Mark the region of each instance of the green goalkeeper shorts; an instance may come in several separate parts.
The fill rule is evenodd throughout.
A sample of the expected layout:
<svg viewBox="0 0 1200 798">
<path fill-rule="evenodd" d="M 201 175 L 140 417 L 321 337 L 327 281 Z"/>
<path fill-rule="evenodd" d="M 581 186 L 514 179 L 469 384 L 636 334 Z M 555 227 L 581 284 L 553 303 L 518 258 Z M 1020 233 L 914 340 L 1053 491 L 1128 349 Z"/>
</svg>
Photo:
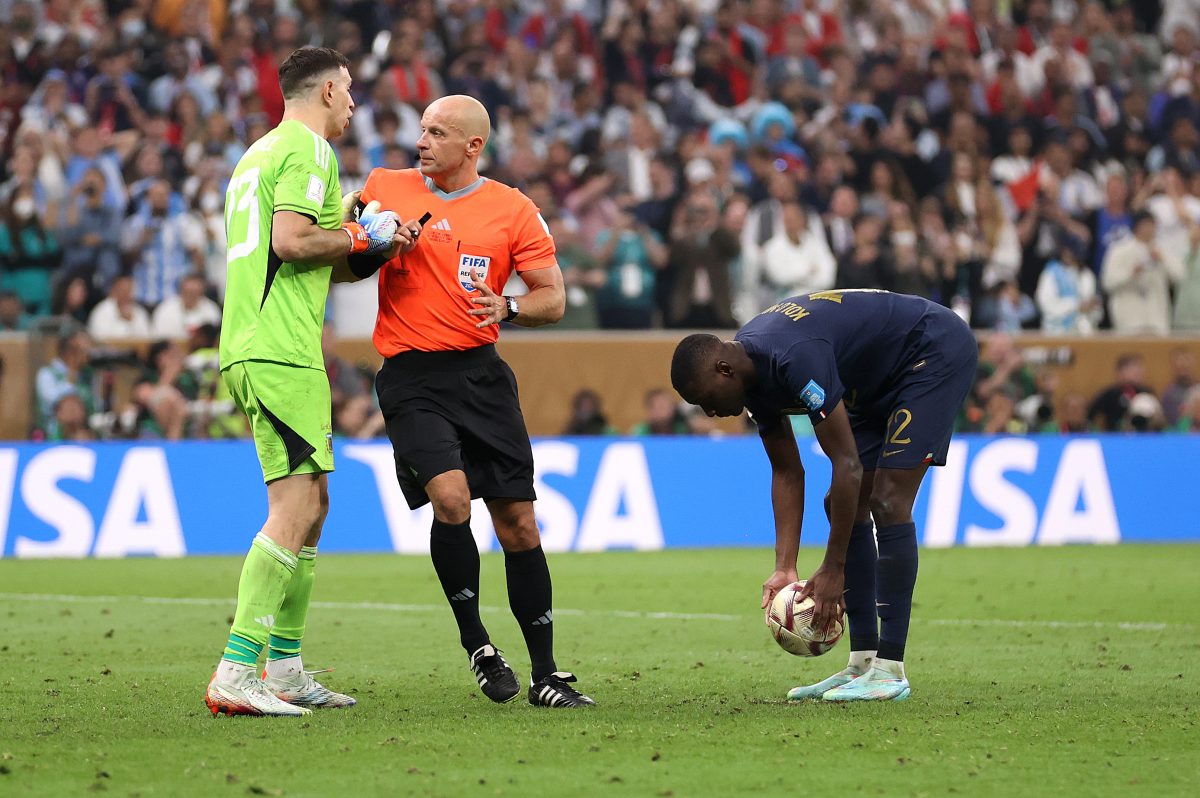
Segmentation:
<svg viewBox="0 0 1200 798">
<path fill-rule="evenodd" d="M 222 377 L 233 399 L 248 418 L 265 482 L 294 474 L 333 472 L 330 387 L 326 373 L 322 370 L 265 361 L 248 360 L 235 363 L 222 371 Z"/>
</svg>

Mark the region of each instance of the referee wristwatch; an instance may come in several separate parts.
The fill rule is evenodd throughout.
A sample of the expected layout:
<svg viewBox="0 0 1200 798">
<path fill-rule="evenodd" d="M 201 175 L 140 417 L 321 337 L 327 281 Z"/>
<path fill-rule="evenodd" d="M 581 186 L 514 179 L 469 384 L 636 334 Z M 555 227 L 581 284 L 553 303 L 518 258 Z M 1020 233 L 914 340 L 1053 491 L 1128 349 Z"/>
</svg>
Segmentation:
<svg viewBox="0 0 1200 798">
<path fill-rule="evenodd" d="M 516 296 L 506 296 L 503 297 L 505 301 L 507 309 L 507 314 L 502 321 L 509 322 L 515 319 L 519 313 L 519 308 Z"/>
</svg>

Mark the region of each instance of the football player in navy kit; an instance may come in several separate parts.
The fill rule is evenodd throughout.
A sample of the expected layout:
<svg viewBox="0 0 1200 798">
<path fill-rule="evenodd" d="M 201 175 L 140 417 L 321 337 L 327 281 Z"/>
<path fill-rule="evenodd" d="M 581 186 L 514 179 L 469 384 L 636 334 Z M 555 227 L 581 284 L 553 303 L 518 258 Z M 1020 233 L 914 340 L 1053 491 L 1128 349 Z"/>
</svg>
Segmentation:
<svg viewBox="0 0 1200 798">
<path fill-rule="evenodd" d="M 917 568 L 917 543 L 911 508 L 929 465 L 944 465 L 957 413 L 974 379 L 978 346 L 968 326 L 950 310 L 920 297 L 869 290 L 834 290 L 793 297 L 769 307 L 742 327 L 731 342 L 705 334 L 689 335 L 675 348 L 671 379 L 680 395 L 712 416 L 737 416 L 746 408 L 756 423 L 772 469 L 772 501 L 776 530 L 776 569 L 763 585 L 764 608 L 779 589 L 797 580 L 796 564 L 804 502 L 804 471 L 788 415 L 808 414 L 818 442 L 832 464 L 832 483 L 824 502 L 831 531 L 824 559 L 803 590 L 816 601 L 814 629 L 828 630 L 845 610 L 849 623 L 851 653 L 847 668 L 819 683 L 791 689 L 789 699 L 862 700 L 904 700 L 911 692 L 903 663 Z"/>
</svg>

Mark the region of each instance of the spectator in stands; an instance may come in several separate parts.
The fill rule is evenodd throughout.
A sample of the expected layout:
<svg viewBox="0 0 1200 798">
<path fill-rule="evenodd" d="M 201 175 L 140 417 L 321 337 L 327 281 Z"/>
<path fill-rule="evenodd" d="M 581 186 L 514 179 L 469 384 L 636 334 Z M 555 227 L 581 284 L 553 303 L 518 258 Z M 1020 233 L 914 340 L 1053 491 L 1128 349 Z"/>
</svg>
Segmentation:
<svg viewBox="0 0 1200 798">
<path fill-rule="evenodd" d="M 596 329 L 599 325 L 597 313 L 597 293 L 605 284 L 608 278 L 607 272 L 596 260 L 589 250 L 582 245 L 576 232 L 569 222 L 563 216 L 548 216 L 546 220 L 555 243 L 556 257 L 563 275 L 566 292 L 566 312 L 557 327 L 568 329 Z"/>
<path fill-rule="evenodd" d="M 1193 386 L 1185 396 L 1179 410 L 1178 419 L 1172 427 L 1175 431 L 1193 433 L 1200 433 L 1200 386 Z"/>
<path fill-rule="evenodd" d="M 179 345 L 173 341 L 156 341 L 148 350 L 143 372 L 132 392 L 132 401 L 136 411 L 135 425 L 129 432 L 136 438 L 164 438 L 168 440 L 181 440 L 187 431 L 189 414 L 188 401 L 197 397 L 199 386 L 193 374 L 185 368 L 185 356 Z"/>
<path fill-rule="evenodd" d="M 994 333 L 987 338 L 982 348 L 977 368 L 977 376 L 968 403 L 980 409 L 985 406 L 993 393 L 1003 389 L 1017 402 L 1034 393 L 1036 386 L 1034 377 L 1024 362 L 1024 358 L 1009 335 L 1004 333 Z"/>
<path fill-rule="evenodd" d="M 77 324 L 82 328 L 86 327 L 92 309 L 99 300 L 88 281 L 82 276 L 68 274 L 59 281 L 52 299 L 52 313 Z"/>
<path fill-rule="evenodd" d="M 149 306 L 155 306 L 174 294 L 182 278 L 190 272 L 204 273 L 204 233 L 182 209 L 171 210 L 171 190 L 168 182 L 160 179 L 153 182 L 147 190 L 145 204 L 126 221 L 121 234 L 123 251 L 133 260 L 132 273 L 135 281 L 137 301 Z"/>
<path fill-rule="evenodd" d="M 713 195 L 706 191 L 693 191 L 677 209 L 672 229 L 672 240 L 667 259 L 666 279 L 668 287 L 664 319 L 666 326 L 680 328 L 733 328 L 737 326 L 732 314 L 732 266 L 740 251 L 739 231 L 728 227 L 729 216 L 723 218 Z"/>
<path fill-rule="evenodd" d="M 1041 315 L 1043 332 L 1055 335 L 1087 335 L 1097 329 L 1103 312 L 1094 274 L 1082 264 L 1087 250 L 1083 243 L 1073 238 L 1069 238 L 1061 244 L 1058 258 L 1051 259 L 1039 278 L 1036 296 L 1038 308 Z"/>
<path fill-rule="evenodd" d="M 1133 216 L 1132 234 L 1109 248 L 1102 267 L 1101 282 L 1109 298 L 1110 312 L 1114 329 L 1123 333 L 1167 334 L 1171 325 L 1170 286 L 1183 278 L 1183 265 L 1174 253 L 1163 251 L 1156 240 L 1156 219 L 1150 212 L 1143 210 Z"/>
<path fill-rule="evenodd" d="M 87 332 L 78 327 L 68 327 L 59 337 L 56 357 L 47 365 L 38 370 L 35 383 L 35 390 L 38 413 L 36 424 L 51 440 L 58 432 L 55 409 L 62 397 L 71 394 L 79 395 L 83 402 L 86 416 L 97 410 L 92 372 L 88 365 L 91 358 L 92 342 Z"/>
<path fill-rule="evenodd" d="M 851 251 L 854 245 L 854 220 L 858 212 L 858 200 L 854 189 L 847 185 L 840 185 L 832 192 L 829 204 L 829 211 L 825 216 L 826 237 L 835 259 L 839 262 Z"/>
<path fill-rule="evenodd" d="M 786 297 L 834 288 L 837 268 L 835 258 L 828 245 L 819 216 L 810 216 L 799 202 L 790 200 L 782 203 L 782 227 L 763 245 L 758 270 L 769 293 L 765 305 Z"/>
<path fill-rule="evenodd" d="M 51 274 L 58 265 L 61 255 L 58 242 L 40 218 L 32 184 L 23 184 L 14 188 L 0 207 L 0 289 L 12 291 L 19 297 L 26 310 L 34 316 L 48 315 L 51 303 Z"/>
<path fill-rule="evenodd" d="M 1105 186 L 1105 204 L 1096 211 L 1091 227 L 1095 244 L 1091 268 L 1095 275 L 1100 275 L 1103 262 L 1109 248 L 1115 243 L 1131 233 L 1132 216 L 1130 211 L 1128 177 L 1124 174 L 1113 174 L 1108 176 Z"/>
<path fill-rule="evenodd" d="M 984 406 L 982 419 L 978 429 L 981 433 L 990 435 L 1007 434 L 1020 435 L 1028 432 L 1028 427 L 1025 421 L 1016 415 L 1016 401 L 1012 393 L 1005 388 L 992 393 Z"/>
<path fill-rule="evenodd" d="M 884 289 L 892 269 L 890 259 L 884 247 L 883 234 L 884 222 L 875 216 L 860 213 L 854 224 L 854 247 L 838 262 L 836 282 L 836 287 L 844 289 Z"/>
<path fill-rule="evenodd" d="M 648 329 L 654 325 L 656 280 L 659 271 L 666 266 L 668 253 L 658 236 L 625 211 L 618 211 L 613 226 L 598 233 L 594 245 L 597 260 L 605 270 L 607 278 L 597 297 L 597 309 L 600 326 L 605 329 Z"/>
<path fill-rule="evenodd" d="M 20 298 L 15 292 L 8 290 L 0 290 L 0 333 L 9 332 L 19 332 L 28 330 L 32 322 L 32 318 L 25 312 L 25 308 Z"/>
<path fill-rule="evenodd" d="M 146 310 L 134 298 L 134 280 L 130 274 L 120 274 L 113 280 L 107 297 L 94 307 L 88 318 L 88 329 L 92 336 L 101 341 L 117 339 L 144 339 L 150 337 L 150 317 Z"/>
<path fill-rule="evenodd" d="M 583 169 L 576 187 L 564 199 L 563 208 L 576 220 L 581 241 L 587 242 L 594 252 L 598 249 L 597 242 L 602 231 L 612 231 L 621 210 L 610 195 L 614 184 L 614 177 L 598 164 L 590 164 Z"/>
<path fill-rule="evenodd" d="M 647 392 L 644 398 L 645 420 L 635 425 L 629 434 L 636 436 L 667 435 L 685 435 L 689 433 L 689 427 L 672 393 L 660 388 L 655 388 Z"/>
<path fill-rule="evenodd" d="M 1190 226 L 1189 230 L 1188 247 L 1183 258 L 1183 273 L 1180 281 L 1177 285 L 1172 322 L 1172 329 L 1182 332 L 1200 332 L 1200 224 Z"/>
<path fill-rule="evenodd" d="M 1056 426 L 1053 431 L 1061 433 L 1085 433 L 1094 430 L 1088 418 L 1088 408 L 1089 404 L 1086 397 L 1077 390 L 1064 395 Z"/>
<path fill-rule="evenodd" d="M 121 270 L 122 260 L 120 241 L 123 201 L 120 205 L 112 204 L 106 194 L 105 174 L 98 167 L 88 167 L 73 185 L 65 204 L 63 232 L 63 249 L 62 270 L 66 280 L 78 274 L 99 291 L 107 291 L 112 281 Z"/>
<path fill-rule="evenodd" d="M 1142 355 L 1135 353 L 1126 353 L 1119 356 L 1116 362 L 1116 383 L 1098 392 L 1088 407 L 1087 417 L 1096 428 L 1102 431 L 1115 431 L 1121 429 L 1126 423 L 1131 401 L 1137 394 L 1148 394 L 1153 396 L 1153 392 L 1145 383 L 1145 367 Z"/>
<path fill-rule="evenodd" d="M 1189 192 L 1183 176 L 1179 170 L 1173 167 L 1169 167 L 1151 178 L 1150 186 L 1158 191 L 1146 201 L 1146 208 L 1154 217 L 1157 224 L 1155 242 L 1161 250 L 1181 257 L 1189 248 L 1189 229 L 1200 224 L 1200 199 Z"/>
<path fill-rule="evenodd" d="M 219 326 L 221 322 L 221 311 L 219 306 L 206 295 L 207 282 L 201 274 L 193 273 L 184 276 L 179 283 L 177 293 L 168 297 L 156 307 L 152 315 L 151 331 L 154 338 L 180 341 L 187 339 L 193 330 L 204 324 Z"/>
<path fill-rule="evenodd" d="M 1170 351 L 1171 380 L 1160 395 L 1163 413 L 1168 426 L 1174 426 L 1178 422 L 1182 406 L 1188 393 L 1197 385 L 1194 353 L 1186 347 L 1176 347 Z"/>
<path fill-rule="evenodd" d="M 88 411 L 82 397 L 76 393 L 68 393 L 61 396 L 54 406 L 52 432 L 47 434 L 47 440 L 57 442 L 84 442 L 96 440 L 97 436 L 88 424 Z"/>
<path fill-rule="evenodd" d="M 1009 333 L 1015 333 L 1032 324 L 1037 319 L 1037 309 L 1032 299 L 1021 292 L 1017 284 L 1011 281 L 1003 281 L 994 286 L 989 294 L 981 300 L 979 313 L 973 315 L 973 326 Z"/>
<path fill-rule="evenodd" d="M 891 203 L 889 210 L 889 245 L 893 259 L 893 273 L 890 279 L 889 289 L 896 292 L 933 298 L 937 297 L 940 284 L 937 255 L 928 248 L 918 234 L 910 206 L 899 201 Z"/>
<path fill-rule="evenodd" d="M 609 423 L 603 409 L 601 397 L 592 389 L 585 388 L 580 390 L 571 398 L 571 416 L 562 434 L 567 435 L 585 436 L 600 435 L 616 435 L 618 430 Z"/>
</svg>

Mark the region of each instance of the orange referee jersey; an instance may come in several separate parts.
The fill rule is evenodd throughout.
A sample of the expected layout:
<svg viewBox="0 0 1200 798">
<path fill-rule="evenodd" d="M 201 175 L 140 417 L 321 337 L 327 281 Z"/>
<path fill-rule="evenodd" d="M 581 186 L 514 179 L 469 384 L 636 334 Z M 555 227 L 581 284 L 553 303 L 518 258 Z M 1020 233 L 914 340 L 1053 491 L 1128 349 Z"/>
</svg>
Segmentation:
<svg viewBox="0 0 1200 798">
<path fill-rule="evenodd" d="M 404 351 L 466 350 L 498 341 L 499 325 L 476 329 L 479 317 L 468 315 L 472 297 L 480 295 L 470 281 L 474 270 L 493 291 L 500 295 L 513 270 L 524 271 L 554 266 L 557 262 L 552 238 L 534 203 L 518 190 L 485 178 L 476 187 L 449 194 L 434 190 L 417 169 L 394 170 L 376 169 L 371 172 L 360 198 L 364 204 L 378 199 L 385 209 L 395 211 L 404 221 L 431 213 L 414 249 L 387 262 L 379 273 L 379 308 L 374 335 L 375 348 L 386 358 Z"/>
</svg>

